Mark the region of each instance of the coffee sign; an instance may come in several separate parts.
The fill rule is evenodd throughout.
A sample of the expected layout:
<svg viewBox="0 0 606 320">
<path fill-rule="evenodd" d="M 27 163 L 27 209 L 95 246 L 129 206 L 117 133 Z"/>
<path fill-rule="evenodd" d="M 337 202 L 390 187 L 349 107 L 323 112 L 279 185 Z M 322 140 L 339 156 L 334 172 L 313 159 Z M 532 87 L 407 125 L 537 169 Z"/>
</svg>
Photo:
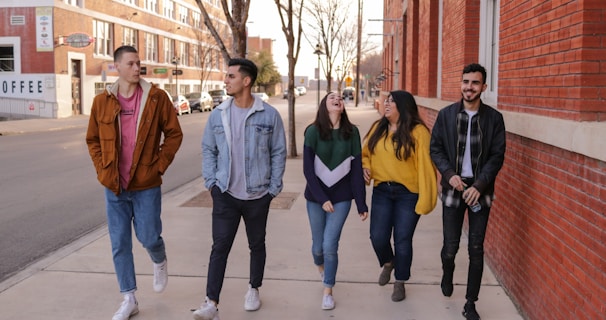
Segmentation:
<svg viewBox="0 0 606 320">
<path fill-rule="evenodd" d="M 76 48 L 82 48 L 86 47 L 91 44 L 94 40 L 93 38 L 86 34 L 82 33 L 73 33 L 65 38 L 65 43 L 70 46 Z"/>
</svg>

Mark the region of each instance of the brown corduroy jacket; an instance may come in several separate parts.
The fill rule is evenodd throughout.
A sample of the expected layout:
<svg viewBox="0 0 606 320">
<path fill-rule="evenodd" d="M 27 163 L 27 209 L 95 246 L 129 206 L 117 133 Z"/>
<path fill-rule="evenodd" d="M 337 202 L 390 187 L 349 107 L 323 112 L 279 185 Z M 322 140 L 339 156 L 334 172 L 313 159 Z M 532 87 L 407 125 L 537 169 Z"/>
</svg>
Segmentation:
<svg viewBox="0 0 606 320">
<path fill-rule="evenodd" d="M 179 122 L 171 100 L 167 93 L 141 78 L 140 82 L 143 92 L 137 125 L 136 142 L 130 174 L 130 181 L 128 186 L 122 186 L 124 190 L 136 191 L 148 189 L 161 185 L 162 181 L 162 176 L 172 161 L 181 144 L 183 136 Z M 117 98 L 118 83 L 116 83 L 105 91 L 94 98 L 86 136 L 86 142 L 100 183 L 116 194 L 120 194 L 119 168 L 118 164 L 121 145 L 120 122 L 119 118 L 121 107 Z"/>
</svg>

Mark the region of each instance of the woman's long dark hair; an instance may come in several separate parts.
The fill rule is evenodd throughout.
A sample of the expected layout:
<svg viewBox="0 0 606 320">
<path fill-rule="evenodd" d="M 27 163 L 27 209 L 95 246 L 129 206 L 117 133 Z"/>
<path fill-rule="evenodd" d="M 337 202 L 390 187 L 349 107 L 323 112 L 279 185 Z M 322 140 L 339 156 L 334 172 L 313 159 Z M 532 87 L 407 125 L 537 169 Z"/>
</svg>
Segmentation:
<svg viewBox="0 0 606 320">
<path fill-rule="evenodd" d="M 330 92 L 325 95 L 321 101 L 317 111 L 316 118 L 312 124 L 316 126 L 320 134 L 320 138 L 323 140 L 331 140 L 332 136 L 331 132 L 333 128 L 332 124 L 330 120 L 329 115 L 327 108 L 327 99 L 329 95 L 334 92 Z M 344 108 L 341 114 L 339 126 L 339 133 L 342 139 L 347 140 L 352 136 L 353 130 L 353 124 L 349 120 Z"/>
<path fill-rule="evenodd" d="M 408 92 L 401 90 L 390 91 L 390 95 L 393 99 L 400 114 L 397 123 L 397 128 L 391 139 L 395 150 L 395 155 L 398 160 L 405 160 L 409 158 L 414 150 L 415 146 L 415 142 L 412 136 L 412 131 L 415 126 L 419 124 L 425 125 L 418 112 L 418 107 L 413 96 Z M 383 116 L 380 120 L 376 121 L 371 128 L 376 128 L 372 134 L 368 138 L 368 146 L 371 153 L 373 153 L 375 148 L 382 138 L 386 143 L 389 132 L 389 120 Z"/>
</svg>

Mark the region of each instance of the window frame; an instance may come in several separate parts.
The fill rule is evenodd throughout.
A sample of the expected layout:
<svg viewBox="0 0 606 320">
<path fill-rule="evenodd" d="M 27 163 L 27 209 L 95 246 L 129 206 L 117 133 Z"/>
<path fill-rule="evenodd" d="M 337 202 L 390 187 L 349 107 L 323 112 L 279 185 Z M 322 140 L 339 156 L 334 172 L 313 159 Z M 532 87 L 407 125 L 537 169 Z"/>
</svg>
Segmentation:
<svg viewBox="0 0 606 320">
<path fill-rule="evenodd" d="M 486 84 L 487 88 L 483 94 L 483 102 L 492 106 L 497 107 L 498 93 L 499 37 L 500 0 L 488 0 L 486 1 L 481 1 L 480 12 L 480 24 L 479 55 L 479 63 L 485 67 L 487 74 Z"/>
</svg>

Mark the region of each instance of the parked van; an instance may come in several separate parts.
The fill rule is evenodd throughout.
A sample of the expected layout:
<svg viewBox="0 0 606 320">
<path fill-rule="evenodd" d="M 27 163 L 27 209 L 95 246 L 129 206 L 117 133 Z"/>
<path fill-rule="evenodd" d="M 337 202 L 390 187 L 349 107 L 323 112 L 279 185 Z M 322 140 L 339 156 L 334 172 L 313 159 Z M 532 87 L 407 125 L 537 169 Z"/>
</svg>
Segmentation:
<svg viewBox="0 0 606 320">
<path fill-rule="evenodd" d="M 225 89 L 219 89 L 217 90 L 213 90 L 209 91 L 209 93 L 213 100 L 213 108 L 217 106 L 230 97 L 227 94 Z"/>
</svg>

